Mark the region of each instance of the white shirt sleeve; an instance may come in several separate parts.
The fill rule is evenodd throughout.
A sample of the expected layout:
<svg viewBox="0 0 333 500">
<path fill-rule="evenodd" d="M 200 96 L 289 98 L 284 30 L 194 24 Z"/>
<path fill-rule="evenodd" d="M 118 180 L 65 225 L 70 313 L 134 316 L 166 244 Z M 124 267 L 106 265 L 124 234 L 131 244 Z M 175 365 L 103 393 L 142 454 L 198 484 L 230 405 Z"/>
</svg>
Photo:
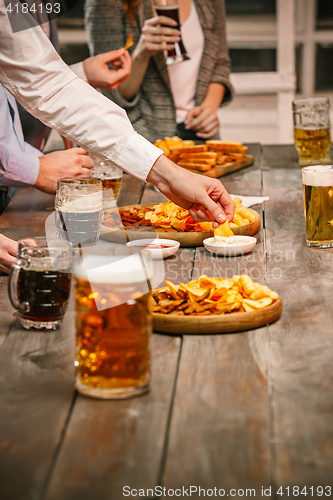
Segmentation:
<svg viewBox="0 0 333 500">
<path fill-rule="evenodd" d="M 77 63 L 70 65 L 69 64 L 69 68 L 75 73 L 77 77 L 88 83 L 88 80 L 83 67 L 83 61 Z"/>
<path fill-rule="evenodd" d="M 13 34 L 6 12 L 4 1 L 0 0 L 0 23 L 1 27 L 0 46 L 0 81 L 15 98 L 31 113 L 44 123 L 95 155 L 113 161 L 124 170 L 140 179 L 145 180 L 153 164 L 163 152 L 135 132 L 124 110 L 119 107 L 76 76 L 61 59 L 40 27 L 36 26 Z"/>
</svg>

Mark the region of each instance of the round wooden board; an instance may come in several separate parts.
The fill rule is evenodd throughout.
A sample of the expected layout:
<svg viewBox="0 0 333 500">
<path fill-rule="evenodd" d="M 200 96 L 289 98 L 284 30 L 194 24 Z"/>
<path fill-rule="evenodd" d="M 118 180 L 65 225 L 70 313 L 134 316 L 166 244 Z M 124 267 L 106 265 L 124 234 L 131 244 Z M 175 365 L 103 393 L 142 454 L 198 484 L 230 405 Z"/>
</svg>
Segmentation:
<svg viewBox="0 0 333 500">
<path fill-rule="evenodd" d="M 178 241 L 182 247 L 195 247 L 203 245 L 203 240 L 212 236 L 213 232 L 208 231 L 196 232 L 180 232 L 174 231 L 166 232 L 161 228 L 157 228 L 156 231 L 138 230 L 122 230 L 115 228 L 115 229 L 102 225 L 100 237 L 108 241 L 126 244 L 127 241 L 132 241 L 136 239 L 143 239 L 154 238 L 157 234 L 159 238 Z M 259 230 L 261 223 L 261 218 L 259 213 L 251 209 L 248 209 L 257 217 L 254 221 L 246 225 L 232 229 L 235 235 L 253 236 Z M 151 208 L 157 203 L 125 206 L 113 210 L 130 210 L 135 207 L 146 208 Z"/>
<path fill-rule="evenodd" d="M 250 330 L 264 326 L 275 321 L 281 316 L 282 310 L 282 300 L 280 297 L 268 307 L 252 312 L 237 312 L 219 315 L 203 316 L 181 316 L 166 314 L 152 313 L 154 331 L 171 334 L 207 334 L 230 333 Z"/>
</svg>

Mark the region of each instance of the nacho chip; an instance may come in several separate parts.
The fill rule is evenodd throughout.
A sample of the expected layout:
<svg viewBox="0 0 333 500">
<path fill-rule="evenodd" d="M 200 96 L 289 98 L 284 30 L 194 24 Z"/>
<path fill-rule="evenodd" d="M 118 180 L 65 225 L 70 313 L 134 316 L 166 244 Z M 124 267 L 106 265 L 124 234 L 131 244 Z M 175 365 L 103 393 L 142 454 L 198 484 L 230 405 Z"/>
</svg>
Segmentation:
<svg viewBox="0 0 333 500">
<path fill-rule="evenodd" d="M 243 304 L 245 304 L 249 306 L 253 309 L 255 310 L 264 308 L 270 305 L 273 301 L 273 299 L 269 297 L 266 297 L 259 300 L 255 300 L 245 299 L 243 300 Z"/>
<path fill-rule="evenodd" d="M 124 47 L 124 50 L 128 50 L 129 48 L 133 46 L 134 43 L 133 38 L 133 34 L 131 33 L 128 37 L 126 43 Z"/>
<path fill-rule="evenodd" d="M 229 223 L 227 218 L 226 221 L 222 224 L 221 224 L 215 229 L 214 230 L 214 236 L 219 236 L 223 237 L 234 236 L 234 234 L 230 228 Z"/>
</svg>

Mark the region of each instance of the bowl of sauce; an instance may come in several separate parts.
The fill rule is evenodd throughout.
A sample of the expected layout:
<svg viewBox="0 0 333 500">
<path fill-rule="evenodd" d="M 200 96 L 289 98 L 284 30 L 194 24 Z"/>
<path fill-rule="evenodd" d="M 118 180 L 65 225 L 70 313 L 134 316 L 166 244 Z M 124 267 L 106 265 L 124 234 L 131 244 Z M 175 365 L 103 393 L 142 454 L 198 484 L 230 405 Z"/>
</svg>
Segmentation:
<svg viewBox="0 0 333 500">
<path fill-rule="evenodd" d="M 252 250 L 255 246 L 257 242 L 256 238 L 248 236 L 236 235 L 235 236 L 225 237 L 216 236 L 207 238 L 202 242 L 207 250 L 219 256 L 226 256 L 230 257 L 244 254 Z"/>
<path fill-rule="evenodd" d="M 180 243 L 176 241 L 168 239 L 140 239 L 138 240 L 134 240 L 127 243 L 126 242 L 126 246 L 133 250 L 133 252 L 138 252 L 143 250 L 147 250 L 150 252 L 153 259 L 156 260 L 164 259 L 176 253 L 180 247 Z"/>
</svg>

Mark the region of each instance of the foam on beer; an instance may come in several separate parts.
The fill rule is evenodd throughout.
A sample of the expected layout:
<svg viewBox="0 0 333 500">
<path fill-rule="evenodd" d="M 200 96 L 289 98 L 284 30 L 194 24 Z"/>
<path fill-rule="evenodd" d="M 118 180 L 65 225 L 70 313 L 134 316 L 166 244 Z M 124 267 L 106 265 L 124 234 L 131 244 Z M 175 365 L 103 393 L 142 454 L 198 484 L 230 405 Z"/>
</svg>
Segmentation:
<svg viewBox="0 0 333 500">
<path fill-rule="evenodd" d="M 77 197 L 68 202 L 63 204 L 59 204 L 58 210 L 68 213 L 87 213 L 101 211 L 102 209 L 102 203 L 103 199 L 102 195 L 102 191 L 98 191 L 90 194 L 86 194 Z"/>
<path fill-rule="evenodd" d="M 147 282 L 147 277 L 152 278 L 153 274 L 153 269 L 151 261 L 143 263 L 142 259 L 139 254 L 135 254 L 123 257 L 111 257 L 91 255 L 83 257 L 81 263 L 76 266 L 76 277 L 87 281 L 93 284 L 109 284 L 126 285 L 143 283 Z"/>
<path fill-rule="evenodd" d="M 324 187 L 333 186 L 333 165 L 316 165 L 314 166 L 304 167 L 302 170 L 302 180 L 304 185 L 313 186 L 319 187 L 320 186 Z"/>
</svg>

